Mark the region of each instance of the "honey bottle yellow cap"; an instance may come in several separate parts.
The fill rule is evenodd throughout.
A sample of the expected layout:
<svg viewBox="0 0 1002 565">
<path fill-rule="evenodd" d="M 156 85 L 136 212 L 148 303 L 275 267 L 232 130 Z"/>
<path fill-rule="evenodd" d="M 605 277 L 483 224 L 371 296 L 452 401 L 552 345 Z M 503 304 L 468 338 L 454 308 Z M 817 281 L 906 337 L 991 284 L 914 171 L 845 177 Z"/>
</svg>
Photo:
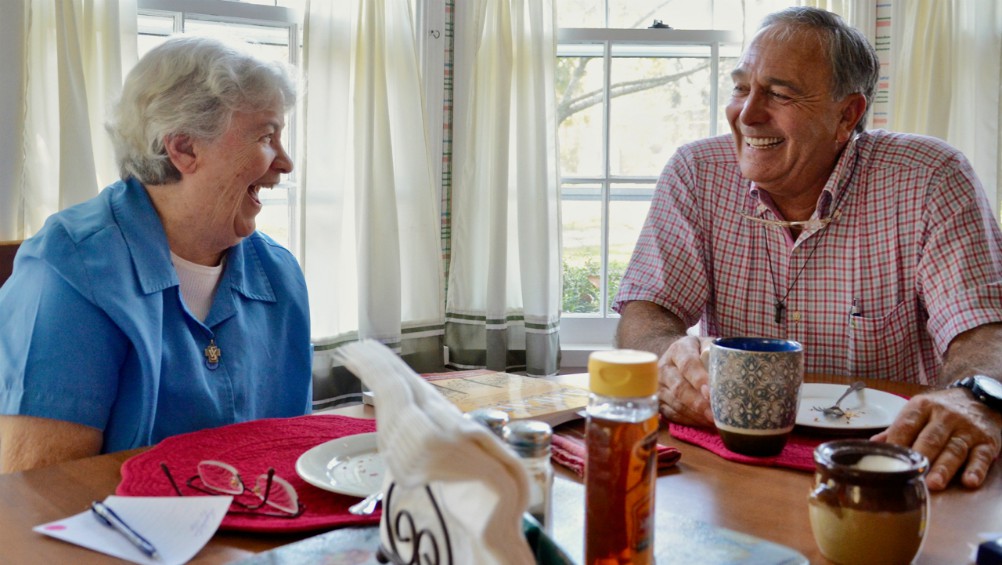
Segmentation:
<svg viewBox="0 0 1002 565">
<path fill-rule="evenodd" d="M 657 391 L 657 364 L 658 358 L 654 353 L 643 351 L 624 349 L 593 352 L 589 357 L 588 367 L 590 391 L 596 394 L 613 397 L 644 397 L 654 395 Z"/>
</svg>

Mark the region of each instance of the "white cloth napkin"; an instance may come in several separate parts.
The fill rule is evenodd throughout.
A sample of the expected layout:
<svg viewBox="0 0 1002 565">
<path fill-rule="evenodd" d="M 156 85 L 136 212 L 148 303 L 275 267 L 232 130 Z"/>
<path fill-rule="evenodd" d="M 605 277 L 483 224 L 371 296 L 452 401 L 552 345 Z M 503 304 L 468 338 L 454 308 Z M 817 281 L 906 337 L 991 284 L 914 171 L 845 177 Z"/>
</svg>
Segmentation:
<svg viewBox="0 0 1002 565">
<path fill-rule="evenodd" d="M 426 553 L 433 550 L 443 555 L 448 551 L 454 563 L 501 564 L 527 564 L 535 561 L 522 530 L 522 517 L 528 506 L 528 479 L 520 461 L 485 427 L 464 418 L 459 410 L 405 364 L 395 353 L 378 342 L 367 340 L 339 347 L 337 357 L 374 392 L 379 449 L 387 469 L 383 490 L 383 513 L 380 530 L 383 549 L 397 554 L 404 562 L 410 562 L 414 552 Z"/>
</svg>

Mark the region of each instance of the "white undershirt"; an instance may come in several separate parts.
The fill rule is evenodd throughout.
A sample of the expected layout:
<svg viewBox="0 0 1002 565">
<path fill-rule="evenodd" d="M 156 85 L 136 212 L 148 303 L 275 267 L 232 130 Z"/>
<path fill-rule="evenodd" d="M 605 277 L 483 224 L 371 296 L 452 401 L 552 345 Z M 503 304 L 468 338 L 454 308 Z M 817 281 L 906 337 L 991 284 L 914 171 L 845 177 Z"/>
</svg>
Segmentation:
<svg viewBox="0 0 1002 565">
<path fill-rule="evenodd" d="M 171 258 L 176 270 L 180 283 L 180 291 L 182 299 L 193 315 L 199 320 L 204 322 L 209 312 L 225 263 L 225 259 L 217 266 L 206 266 L 193 263 L 182 258 L 171 252 Z"/>
</svg>

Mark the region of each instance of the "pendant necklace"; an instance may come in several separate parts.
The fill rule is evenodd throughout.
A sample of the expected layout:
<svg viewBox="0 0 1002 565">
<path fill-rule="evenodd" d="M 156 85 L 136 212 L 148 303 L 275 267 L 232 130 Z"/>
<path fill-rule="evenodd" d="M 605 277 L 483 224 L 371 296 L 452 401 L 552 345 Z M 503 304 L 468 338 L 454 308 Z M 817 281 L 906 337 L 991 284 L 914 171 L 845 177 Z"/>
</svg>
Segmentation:
<svg viewBox="0 0 1002 565">
<path fill-rule="evenodd" d="M 813 247 L 807 257 L 798 270 L 791 284 L 781 298 L 778 297 L 779 293 L 770 252 L 768 240 L 765 244 L 770 275 L 776 299 L 774 305 L 774 320 L 777 325 L 781 325 L 785 319 L 786 303 L 787 298 L 795 287 L 801 275 L 812 258 L 819 245 L 821 239 L 827 232 L 827 226 L 824 226 L 824 231 L 815 238 Z"/>
<path fill-rule="evenodd" d="M 819 220 L 821 227 L 815 234 L 814 243 L 808 255 L 797 271 L 791 283 L 781 298 L 773 265 L 768 238 L 766 238 L 765 246 L 770 277 L 772 283 L 775 300 L 774 305 L 774 320 L 777 325 L 782 325 L 786 318 L 786 301 L 816 252 L 821 240 L 827 233 L 832 222 L 840 217 L 841 213 L 840 207 L 844 198 L 848 193 L 848 185 L 854 173 L 859 156 L 858 152 L 854 157 L 852 168 L 841 185 L 838 197 L 832 206 L 831 211 L 826 218 Z M 805 222 L 765 222 L 776 226 L 795 225 L 801 225 Z M 744 216 L 757 222 L 758 218 L 751 216 Z M 847 149 L 854 149 L 853 142 Z"/>
<path fill-rule="evenodd" d="M 221 349 L 215 344 L 214 339 L 210 339 L 210 343 L 203 351 L 206 361 L 207 368 L 215 369 L 218 364 L 221 357 Z"/>
</svg>

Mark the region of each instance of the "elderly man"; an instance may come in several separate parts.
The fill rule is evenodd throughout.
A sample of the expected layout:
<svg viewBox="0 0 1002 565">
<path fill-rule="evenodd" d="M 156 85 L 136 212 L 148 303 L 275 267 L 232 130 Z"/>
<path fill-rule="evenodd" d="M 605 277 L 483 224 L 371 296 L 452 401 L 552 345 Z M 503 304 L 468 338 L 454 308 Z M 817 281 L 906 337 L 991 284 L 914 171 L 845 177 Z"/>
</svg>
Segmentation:
<svg viewBox="0 0 1002 565">
<path fill-rule="evenodd" d="M 726 112 L 733 133 L 682 146 L 663 169 L 645 226 L 614 305 L 621 315 L 616 345 L 653 351 L 661 356 L 661 413 L 673 422 L 712 426 L 706 371 L 699 357 L 707 338 L 688 337 L 685 330 L 699 322 L 704 336 L 765 336 L 795 339 L 805 345 L 807 371 L 936 384 L 933 391 L 912 398 L 892 425 L 873 439 L 911 446 L 930 458 L 929 488 L 942 490 L 959 471 L 964 486 L 979 487 L 999 452 L 1002 427 L 1001 405 L 965 378 L 983 374 L 982 387 L 996 384 L 1002 370 L 1002 235 L 970 164 L 958 151 L 932 138 L 863 129 L 878 77 L 879 61 L 865 37 L 831 13 L 811 8 L 790 8 L 767 17 L 732 73 L 734 88 Z"/>
</svg>

